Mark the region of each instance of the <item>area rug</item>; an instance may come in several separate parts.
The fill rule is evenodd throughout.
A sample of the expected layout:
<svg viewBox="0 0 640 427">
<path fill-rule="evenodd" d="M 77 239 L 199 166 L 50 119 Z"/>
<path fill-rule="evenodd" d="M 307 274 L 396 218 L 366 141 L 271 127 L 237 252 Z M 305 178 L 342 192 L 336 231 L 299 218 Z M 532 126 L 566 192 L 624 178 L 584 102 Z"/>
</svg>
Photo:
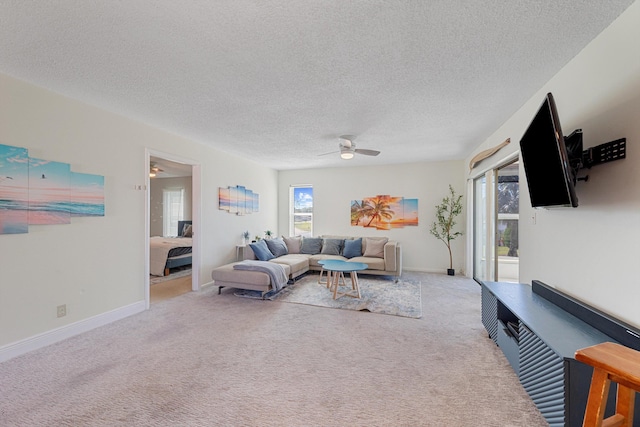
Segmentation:
<svg viewBox="0 0 640 427">
<path fill-rule="evenodd" d="M 190 275 L 193 273 L 190 265 L 189 267 L 172 270 L 171 274 L 164 276 L 157 276 L 149 275 L 149 281 L 150 285 L 152 285 L 170 280 L 172 280 Z"/>
<path fill-rule="evenodd" d="M 310 305 L 315 306 L 368 312 L 414 318 L 422 318 L 421 284 L 400 280 L 397 284 L 394 280 L 360 276 L 359 281 L 361 295 L 360 299 L 344 296 L 334 300 L 330 291 L 326 286 L 318 283 L 318 275 L 313 274 L 305 277 L 286 287 L 276 294 L 271 296 L 267 295 L 268 300 Z M 350 279 L 346 280 L 350 290 Z"/>
</svg>

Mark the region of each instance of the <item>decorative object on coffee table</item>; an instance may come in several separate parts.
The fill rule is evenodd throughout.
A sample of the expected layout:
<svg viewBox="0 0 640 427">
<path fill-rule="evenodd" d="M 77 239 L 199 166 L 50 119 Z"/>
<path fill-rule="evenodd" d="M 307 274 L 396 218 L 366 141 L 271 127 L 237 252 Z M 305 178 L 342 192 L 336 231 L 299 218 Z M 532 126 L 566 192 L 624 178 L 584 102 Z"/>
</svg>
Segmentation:
<svg viewBox="0 0 640 427">
<path fill-rule="evenodd" d="M 455 275 L 455 271 L 453 267 L 451 245 L 451 241 L 463 234 L 461 231 L 452 231 L 456 224 L 455 219 L 462 211 L 462 206 L 461 201 L 462 195 L 457 195 L 453 187 L 449 184 L 450 195 L 444 198 L 441 204 L 435 206 L 436 210 L 436 221 L 431 225 L 430 233 L 446 245 L 449 253 L 450 265 L 447 271 L 447 275 Z"/>
</svg>

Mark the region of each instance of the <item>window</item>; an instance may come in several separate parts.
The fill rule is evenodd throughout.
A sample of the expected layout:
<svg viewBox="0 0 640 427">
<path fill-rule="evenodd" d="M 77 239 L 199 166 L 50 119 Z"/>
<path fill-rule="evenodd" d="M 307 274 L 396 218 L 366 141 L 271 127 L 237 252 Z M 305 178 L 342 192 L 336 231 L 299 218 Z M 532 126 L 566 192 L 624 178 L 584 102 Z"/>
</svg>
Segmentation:
<svg viewBox="0 0 640 427">
<path fill-rule="evenodd" d="M 183 220 L 184 210 L 184 188 L 177 189 L 163 189 L 163 236 L 178 236 L 182 230 L 178 230 L 178 221 Z"/>
<path fill-rule="evenodd" d="M 313 235 L 313 188 L 310 186 L 291 186 L 290 191 L 289 236 L 302 236 L 309 237 Z"/>
</svg>

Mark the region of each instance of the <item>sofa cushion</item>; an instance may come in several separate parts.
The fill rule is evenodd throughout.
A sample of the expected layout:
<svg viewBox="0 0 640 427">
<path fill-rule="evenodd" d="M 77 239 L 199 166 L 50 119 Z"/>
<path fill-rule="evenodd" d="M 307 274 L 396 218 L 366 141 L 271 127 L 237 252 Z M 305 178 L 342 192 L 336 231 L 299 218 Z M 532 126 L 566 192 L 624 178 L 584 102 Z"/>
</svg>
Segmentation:
<svg viewBox="0 0 640 427">
<path fill-rule="evenodd" d="M 384 258 L 371 257 L 367 257 L 364 256 L 360 257 L 354 257 L 347 262 L 359 262 L 367 264 L 368 267 L 367 270 L 379 270 L 383 271 L 386 269 L 385 262 Z"/>
<path fill-rule="evenodd" d="M 352 240 L 348 239 L 344 241 L 344 247 L 342 255 L 346 258 L 351 258 L 355 257 L 362 256 L 362 238 Z"/>
<path fill-rule="evenodd" d="M 274 258 L 274 255 L 270 251 L 265 241 L 261 240 L 255 243 L 252 243 L 249 245 L 257 258 L 262 261 L 267 261 Z"/>
<path fill-rule="evenodd" d="M 321 254 L 332 255 L 341 255 L 342 247 L 345 241 L 341 239 L 323 239 L 322 245 Z"/>
<path fill-rule="evenodd" d="M 270 261 L 271 262 L 286 266 L 288 267 L 292 278 L 309 270 L 309 260 L 308 256 L 300 254 L 289 254 L 275 258 Z"/>
<path fill-rule="evenodd" d="M 347 259 L 342 256 L 337 255 L 315 254 L 317 255 L 313 255 L 308 258 L 310 267 L 322 268 L 320 264 L 318 264 L 318 261 L 325 260 L 334 260 L 347 261 Z"/>
<path fill-rule="evenodd" d="M 284 237 L 283 235 L 283 241 L 285 242 L 289 254 L 299 254 L 301 249 L 302 237 L 298 236 L 290 237 Z"/>
<path fill-rule="evenodd" d="M 388 240 L 387 238 L 365 238 L 365 248 L 363 256 L 366 257 L 384 258 L 384 247 Z"/>
<path fill-rule="evenodd" d="M 276 257 L 282 256 L 288 254 L 288 250 L 286 244 L 282 238 L 277 237 L 272 239 L 267 239 L 266 242 L 268 248 L 272 254 Z"/>
<path fill-rule="evenodd" d="M 230 284 L 238 284 L 233 286 L 242 289 L 247 289 L 244 285 L 257 286 L 266 286 L 270 285 L 270 279 L 267 273 L 256 271 L 235 270 L 233 266 L 238 263 L 232 263 L 224 265 L 212 270 L 211 277 L 216 283 L 213 284 L 218 285 L 223 282 L 227 287 Z M 291 269 L 288 265 L 284 265 L 286 273 L 289 277 Z"/>
<path fill-rule="evenodd" d="M 318 254 L 321 252 L 322 244 L 322 238 L 303 238 L 300 253 L 305 254 Z"/>
</svg>

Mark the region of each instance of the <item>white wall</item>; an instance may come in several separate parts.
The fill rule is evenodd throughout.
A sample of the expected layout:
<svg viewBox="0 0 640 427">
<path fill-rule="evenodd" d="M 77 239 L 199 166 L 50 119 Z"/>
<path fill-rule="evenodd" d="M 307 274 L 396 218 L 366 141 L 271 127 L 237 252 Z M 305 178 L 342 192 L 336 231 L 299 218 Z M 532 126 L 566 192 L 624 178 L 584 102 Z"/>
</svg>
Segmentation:
<svg viewBox="0 0 640 427">
<path fill-rule="evenodd" d="M 192 176 L 187 177 L 161 178 L 154 178 L 150 179 L 150 204 L 149 208 L 150 216 L 150 236 L 163 236 L 163 221 L 164 211 L 163 198 L 164 196 L 163 191 L 166 189 L 173 189 L 180 188 L 184 189 L 184 220 L 192 220 Z M 183 230 L 178 230 L 179 233 Z"/>
<path fill-rule="evenodd" d="M 596 166 L 589 171 L 590 181 L 576 184 L 580 207 L 549 210 L 535 210 L 531 207 L 523 171 L 521 166 L 520 280 L 525 283 L 538 279 L 578 298 L 635 326 L 640 326 L 640 279 L 638 275 L 638 262 L 640 258 L 640 118 L 640 55 L 637 47 L 640 36 L 640 1 L 635 3 L 546 84 L 513 116 L 475 151 L 480 151 L 511 137 L 512 143 L 497 155 L 498 159 L 518 150 L 519 141 L 547 92 L 553 92 L 563 132 L 567 135 L 577 128 L 583 128 L 585 149 L 623 137 L 627 138 L 627 158 L 613 163 Z"/>
<path fill-rule="evenodd" d="M 279 233 L 286 235 L 288 231 L 289 188 L 293 185 L 312 184 L 314 192 L 314 235 L 333 234 L 355 236 L 386 236 L 401 243 L 403 248 L 403 268 L 407 270 L 445 272 L 449 265 L 449 256 L 445 245 L 430 234 L 429 229 L 435 218 L 435 205 L 441 203 L 443 197 L 447 196 L 449 183 L 461 195 L 464 191 L 464 170 L 462 161 L 419 163 L 370 167 L 363 166 L 359 167 L 281 171 L 279 175 Z M 350 204 L 352 200 L 359 200 L 377 195 L 390 195 L 418 199 L 419 219 L 419 227 L 407 227 L 383 231 L 350 225 Z M 453 241 L 452 248 L 454 252 L 454 268 L 461 272 L 464 265 L 464 238 Z M 460 215 L 458 222 L 460 231 L 464 230 L 465 218 Z"/>
<path fill-rule="evenodd" d="M 144 301 L 145 207 L 147 193 L 133 188 L 145 184 L 148 172 L 145 149 L 149 148 L 189 159 L 201 166 L 202 200 L 201 219 L 201 283 L 209 282 L 211 269 L 232 260 L 242 232 L 247 229 L 264 230 L 266 226 L 277 222 L 277 172 L 191 141 L 59 95 L 4 75 L 0 75 L 0 144 L 28 148 L 30 156 L 69 163 L 73 171 L 105 175 L 105 218 L 73 218 L 70 225 L 29 226 L 29 234 L 0 235 L 0 351 L 8 346 L 72 324 L 85 321 Z M 261 195 L 260 213 L 238 216 L 218 210 L 218 186 L 245 185 Z M 56 318 L 56 305 L 67 304 L 67 317 Z"/>
</svg>

